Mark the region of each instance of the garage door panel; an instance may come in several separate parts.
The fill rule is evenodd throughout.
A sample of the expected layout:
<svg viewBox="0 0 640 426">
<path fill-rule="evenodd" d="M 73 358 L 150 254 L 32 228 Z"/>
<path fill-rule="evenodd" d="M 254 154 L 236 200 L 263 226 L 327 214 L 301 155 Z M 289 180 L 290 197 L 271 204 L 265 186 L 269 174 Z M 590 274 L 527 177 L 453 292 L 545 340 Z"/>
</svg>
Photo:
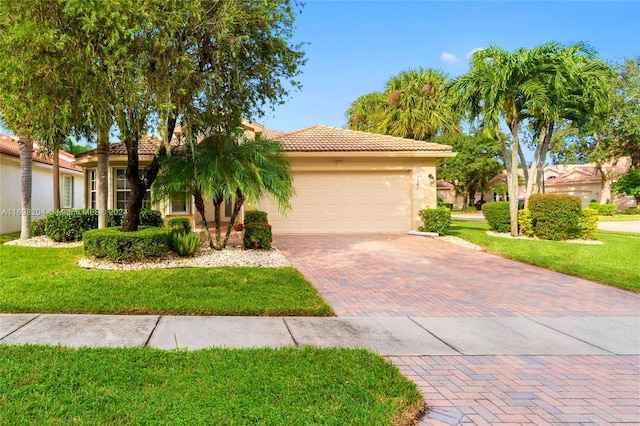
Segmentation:
<svg viewBox="0 0 640 426">
<path fill-rule="evenodd" d="M 267 212 L 275 233 L 358 233 L 405 232 L 410 228 L 411 216 L 410 177 L 409 172 L 347 172 L 343 173 L 325 172 L 304 173 L 300 172 L 294 175 L 294 184 L 297 195 L 291 200 L 292 210 L 283 218 L 272 203 L 266 200 L 261 203 L 259 207 Z"/>
</svg>

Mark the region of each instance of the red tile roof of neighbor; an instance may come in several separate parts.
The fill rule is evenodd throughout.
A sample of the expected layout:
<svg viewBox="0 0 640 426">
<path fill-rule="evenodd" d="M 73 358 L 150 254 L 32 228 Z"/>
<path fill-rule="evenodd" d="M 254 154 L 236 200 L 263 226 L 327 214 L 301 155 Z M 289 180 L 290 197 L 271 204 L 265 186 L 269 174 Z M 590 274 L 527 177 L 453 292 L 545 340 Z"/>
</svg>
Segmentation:
<svg viewBox="0 0 640 426">
<path fill-rule="evenodd" d="M 283 143 L 285 151 L 290 152 L 360 152 L 383 151 L 439 151 L 448 152 L 452 150 L 451 146 L 391 136 L 318 125 L 298 130 L 269 136 Z"/>
<path fill-rule="evenodd" d="M 0 154 L 4 154 L 10 156 L 19 158 L 20 154 L 18 141 L 10 136 L 4 135 L 0 135 Z M 75 158 L 73 155 L 61 150 L 60 155 L 59 164 L 60 168 L 76 171 L 82 171 L 82 167 L 76 166 L 73 162 Z M 34 155 L 33 160 L 40 163 L 53 165 L 53 158 L 38 153 L 37 144 L 34 144 Z"/>
<path fill-rule="evenodd" d="M 151 136 L 145 135 L 139 140 L 138 151 L 139 155 L 155 155 L 157 152 L 161 142 L 159 139 Z M 118 155 L 127 156 L 127 151 L 126 146 L 121 142 L 110 144 L 109 155 Z M 93 150 L 85 152 L 76 156 L 76 158 L 80 158 L 97 154 L 97 149 L 93 149 Z"/>
</svg>

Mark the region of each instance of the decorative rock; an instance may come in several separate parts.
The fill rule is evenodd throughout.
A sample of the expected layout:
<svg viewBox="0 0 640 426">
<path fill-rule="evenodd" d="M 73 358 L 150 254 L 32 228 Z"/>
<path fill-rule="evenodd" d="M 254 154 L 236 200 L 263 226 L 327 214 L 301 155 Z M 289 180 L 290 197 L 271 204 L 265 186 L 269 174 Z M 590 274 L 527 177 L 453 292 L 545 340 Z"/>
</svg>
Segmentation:
<svg viewBox="0 0 640 426">
<path fill-rule="evenodd" d="M 45 236 L 38 236 L 23 240 L 14 240 L 4 243 L 4 245 L 13 245 L 29 247 L 35 247 L 58 248 L 70 248 L 82 246 L 82 241 L 64 243 L 60 243 L 53 240 Z"/>
</svg>

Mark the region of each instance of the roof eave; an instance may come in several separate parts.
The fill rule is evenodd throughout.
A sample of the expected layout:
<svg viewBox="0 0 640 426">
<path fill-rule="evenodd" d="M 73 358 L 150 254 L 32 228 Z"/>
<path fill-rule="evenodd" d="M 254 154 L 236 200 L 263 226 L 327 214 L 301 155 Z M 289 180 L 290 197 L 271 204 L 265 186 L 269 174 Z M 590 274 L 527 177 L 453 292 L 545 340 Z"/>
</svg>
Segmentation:
<svg viewBox="0 0 640 426">
<path fill-rule="evenodd" d="M 290 157 L 304 158 L 305 157 L 342 157 L 363 158 L 396 157 L 423 158 L 450 158 L 455 157 L 457 153 L 449 151 L 286 151 L 286 155 Z"/>
</svg>

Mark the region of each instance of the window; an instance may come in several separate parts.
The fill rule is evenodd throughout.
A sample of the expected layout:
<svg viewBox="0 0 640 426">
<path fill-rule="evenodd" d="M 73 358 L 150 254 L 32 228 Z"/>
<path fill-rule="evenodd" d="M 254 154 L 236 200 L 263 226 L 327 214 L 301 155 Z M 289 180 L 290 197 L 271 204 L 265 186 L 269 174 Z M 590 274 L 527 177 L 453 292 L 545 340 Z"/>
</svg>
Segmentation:
<svg viewBox="0 0 640 426">
<path fill-rule="evenodd" d="M 225 217 L 231 217 L 233 210 L 233 199 L 230 199 L 225 201 Z"/>
<path fill-rule="evenodd" d="M 131 191 L 128 180 L 125 175 L 125 169 L 116 169 L 115 184 L 115 202 L 114 204 L 116 209 L 125 209 L 126 207 L 127 200 Z M 142 208 L 146 209 L 150 208 L 150 190 L 147 190 L 143 200 Z"/>
<path fill-rule="evenodd" d="M 187 192 L 181 192 L 171 195 L 171 214 L 182 213 L 188 213 L 188 204 L 187 202 L 189 198 Z"/>
<path fill-rule="evenodd" d="M 62 204 L 62 208 L 73 208 L 73 176 L 64 175 L 63 178 Z"/>
<path fill-rule="evenodd" d="M 91 209 L 97 209 L 97 171 L 94 169 L 89 171 L 89 203 L 88 207 Z"/>
</svg>

